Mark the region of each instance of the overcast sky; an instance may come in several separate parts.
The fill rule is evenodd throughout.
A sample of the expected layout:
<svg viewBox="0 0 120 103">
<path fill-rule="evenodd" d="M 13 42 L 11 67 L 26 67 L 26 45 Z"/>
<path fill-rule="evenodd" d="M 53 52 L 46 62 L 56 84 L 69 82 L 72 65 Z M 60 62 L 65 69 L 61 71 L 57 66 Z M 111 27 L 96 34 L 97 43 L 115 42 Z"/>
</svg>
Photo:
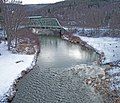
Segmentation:
<svg viewBox="0 0 120 103">
<path fill-rule="evenodd" d="M 37 4 L 50 3 L 56 3 L 54 2 L 64 1 L 62 0 L 22 0 L 23 4 Z"/>
</svg>

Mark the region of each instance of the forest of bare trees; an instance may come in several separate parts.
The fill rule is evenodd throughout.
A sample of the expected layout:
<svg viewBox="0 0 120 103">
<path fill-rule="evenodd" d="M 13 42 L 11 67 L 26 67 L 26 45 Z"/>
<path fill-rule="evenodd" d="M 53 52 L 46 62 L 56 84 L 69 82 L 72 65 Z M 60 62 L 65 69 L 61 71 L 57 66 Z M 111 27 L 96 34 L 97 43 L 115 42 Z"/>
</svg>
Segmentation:
<svg viewBox="0 0 120 103">
<path fill-rule="evenodd" d="M 56 17 L 60 22 L 63 26 L 78 26 L 82 28 L 93 28 L 97 29 L 102 28 L 115 29 L 119 29 L 120 27 L 120 0 L 67 0 L 53 4 L 51 4 L 40 9 L 36 9 L 34 12 L 35 15 L 39 15 L 51 17 Z"/>
</svg>

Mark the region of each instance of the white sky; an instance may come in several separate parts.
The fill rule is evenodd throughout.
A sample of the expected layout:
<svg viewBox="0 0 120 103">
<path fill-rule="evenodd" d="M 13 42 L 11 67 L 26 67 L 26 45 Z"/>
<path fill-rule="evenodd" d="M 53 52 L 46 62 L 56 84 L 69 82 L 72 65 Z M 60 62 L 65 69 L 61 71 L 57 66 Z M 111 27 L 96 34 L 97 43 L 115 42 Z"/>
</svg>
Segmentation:
<svg viewBox="0 0 120 103">
<path fill-rule="evenodd" d="M 38 4 L 51 3 L 59 2 L 60 1 L 64 1 L 62 0 L 22 0 L 23 4 Z"/>
</svg>

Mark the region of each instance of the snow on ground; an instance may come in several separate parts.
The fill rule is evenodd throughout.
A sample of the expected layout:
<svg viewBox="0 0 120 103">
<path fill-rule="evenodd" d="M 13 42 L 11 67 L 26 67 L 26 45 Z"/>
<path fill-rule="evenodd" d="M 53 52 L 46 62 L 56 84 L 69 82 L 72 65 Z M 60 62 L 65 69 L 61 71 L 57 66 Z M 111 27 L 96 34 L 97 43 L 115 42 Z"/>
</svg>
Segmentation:
<svg viewBox="0 0 120 103">
<path fill-rule="evenodd" d="M 95 31 L 95 29 L 93 28 L 84 28 L 84 33 L 87 34 L 88 34 Z M 102 34 L 106 33 L 112 29 L 103 28 L 99 28 L 99 33 Z M 76 28 L 77 30 L 77 34 L 81 34 L 83 32 L 83 28 Z M 117 30 L 117 29 L 116 28 L 116 30 Z"/>
<path fill-rule="evenodd" d="M 120 67 L 112 67 L 108 72 L 109 76 L 110 74 L 111 80 L 110 87 L 112 90 L 116 90 L 115 89 L 120 91 Z M 120 93 L 119 94 L 120 96 Z"/>
<path fill-rule="evenodd" d="M 4 35 L 4 31 L 2 30 L 0 30 L 0 37 L 3 37 Z"/>
<path fill-rule="evenodd" d="M 34 55 L 23 55 L 13 54 L 9 51 L 7 51 L 7 45 L 2 42 L 0 45 L 0 54 L 1 52 L 0 59 L 0 100 L 2 99 L 4 94 L 7 93 L 7 92 L 15 79 L 19 76 L 20 76 L 21 71 L 26 69 L 32 65 L 32 62 L 34 58 Z"/>
<path fill-rule="evenodd" d="M 91 37 L 87 37 L 79 36 L 82 40 L 86 41 L 89 45 L 93 46 L 94 48 L 100 52 L 104 52 L 105 54 L 106 59 L 105 60 L 103 63 L 106 63 L 115 61 L 120 60 L 120 38 L 116 38 L 104 37 L 95 38 Z"/>
</svg>

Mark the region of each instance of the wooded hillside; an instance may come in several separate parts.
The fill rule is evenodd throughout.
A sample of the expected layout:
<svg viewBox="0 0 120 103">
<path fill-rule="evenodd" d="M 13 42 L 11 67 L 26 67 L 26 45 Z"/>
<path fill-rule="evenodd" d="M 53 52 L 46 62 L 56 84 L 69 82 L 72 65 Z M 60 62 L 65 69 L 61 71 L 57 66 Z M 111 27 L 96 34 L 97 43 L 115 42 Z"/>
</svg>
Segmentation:
<svg viewBox="0 0 120 103">
<path fill-rule="evenodd" d="M 50 4 L 42 8 L 34 10 L 34 15 L 38 15 L 52 17 L 56 17 L 60 21 L 63 26 L 72 26 L 89 27 L 97 28 L 102 27 L 109 27 L 113 29 L 119 29 L 120 27 L 120 0 L 67 0 L 53 4 Z"/>
</svg>

